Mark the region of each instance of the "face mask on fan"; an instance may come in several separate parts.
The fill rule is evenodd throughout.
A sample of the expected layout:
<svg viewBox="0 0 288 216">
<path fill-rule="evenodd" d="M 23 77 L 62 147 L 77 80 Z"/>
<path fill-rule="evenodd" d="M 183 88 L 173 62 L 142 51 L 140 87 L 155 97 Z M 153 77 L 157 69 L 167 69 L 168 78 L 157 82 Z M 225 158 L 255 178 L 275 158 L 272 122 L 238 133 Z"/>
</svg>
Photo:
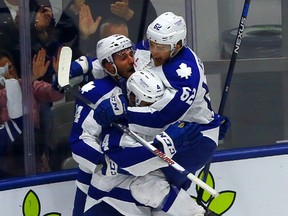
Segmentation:
<svg viewBox="0 0 288 216">
<path fill-rule="evenodd" d="M 4 67 L 0 67 L 0 77 L 5 77 L 3 76 L 7 73 L 5 72 L 8 72 L 9 69 L 8 64 L 7 62 L 6 65 Z"/>
</svg>

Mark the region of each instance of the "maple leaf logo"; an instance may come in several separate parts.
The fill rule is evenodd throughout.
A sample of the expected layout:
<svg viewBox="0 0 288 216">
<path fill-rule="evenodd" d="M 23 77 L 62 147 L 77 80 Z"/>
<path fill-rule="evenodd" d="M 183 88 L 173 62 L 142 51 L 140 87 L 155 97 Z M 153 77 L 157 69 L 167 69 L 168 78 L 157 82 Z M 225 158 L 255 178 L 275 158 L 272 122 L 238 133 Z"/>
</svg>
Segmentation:
<svg viewBox="0 0 288 216">
<path fill-rule="evenodd" d="M 91 89 L 95 88 L 94 84 L 92 81 L 88 83 L 81 88 L 81 91 L 82 93 L 90 91 Z"/>
<path fill-rule="evenodd" d="M 188 79 L 188 77 L 192 75 L 192 71 L 191 67 L 187 67 L 187 64 L 183 63 L 181 63 L 179 67 L 180 68 L 176 70 L 176 71 L 179 77 L 180 76 L 181 78 L 185 78 Z"/>
</svg>

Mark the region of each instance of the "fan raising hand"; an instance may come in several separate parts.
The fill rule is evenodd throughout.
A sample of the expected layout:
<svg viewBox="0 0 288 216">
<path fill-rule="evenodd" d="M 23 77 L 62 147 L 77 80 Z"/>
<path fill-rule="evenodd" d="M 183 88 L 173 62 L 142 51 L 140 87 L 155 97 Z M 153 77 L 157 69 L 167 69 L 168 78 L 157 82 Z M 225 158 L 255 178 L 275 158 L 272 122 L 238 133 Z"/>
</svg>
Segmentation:
<svg viewBox="0 0 288 216">
<path fill-rule="evenodd" d="M 102 18 L 101 16 L 98 16 L 94 22 L 89 6 L 84 4 L 81 7 L 79 15 L 79 26 L 81 37 L 84 39 L 88 38 L 91 35 L 96 32 L 97 29 Z"/>
<path fill-rule="evenodd" d="M 112 13 L 118 16 L 123 18 L 127 21 L 128 21 L 133 17 L 134 13 L 134 11 L 133 10 L 129 8 L 128 0 L 124 0 L 120 1 L 116 1 L 113 5 L 112 3 L 110 8 Z"/>
<path fill-rule="evenodd" d="M 39 50 L 38 53 L 34 55 L 33 60 L 33 69 L 32 67 L 33 75 L 33 81 L 34 81 L 45 75 L 48 69 L 50 63 L 49 59 L 47 62 L 46 59 L 46 50 L 42 48 L 42 49 Z"/>
</svg>

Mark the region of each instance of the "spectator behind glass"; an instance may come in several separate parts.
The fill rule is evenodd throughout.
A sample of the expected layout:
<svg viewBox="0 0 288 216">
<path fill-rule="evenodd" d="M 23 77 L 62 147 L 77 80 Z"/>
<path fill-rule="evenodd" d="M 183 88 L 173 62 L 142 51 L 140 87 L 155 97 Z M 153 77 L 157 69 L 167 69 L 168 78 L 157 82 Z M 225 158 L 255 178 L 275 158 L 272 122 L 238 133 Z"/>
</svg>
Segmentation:
<svg viewBox="0 0 288 216">
<path fill-rule="evenodd" d="M 109 0 L 102 1 L 98 0 L 72 0 L 64 10 L 57 25 L 60 30 L 62 26 L 70 26 L 74 25 L 77 30 L 73 35 L 78 38 L 73 46 L 78 46 L 83 55 L 90 55 L 91 57 L 95 57 L 95 50 L 96 44 L 100 37 L 98 27 L 103 21 L 113 17 L 117 17 L 122 19 L 127 23 L 131 40 L 134 44 L 142 40 L 147 27 L 157 16 L 156 11 L 150 0 L 125 0 L 121 1 Z"/>
<path fill-rule="evenodd" d="M 42 48 L 46 49 L 47 60 L 52 60 L 53 56 L 56 56 L 57 54 L 58 47 L 63 44 L 68 43 L 70 38 L 65 37 L 61 37 L 61 32 L 55 28 L 55 22 L 52 11 L 52 8 L 49 0 L 29 0 L 29 6 L 31 25 L 30 24 L 31 35 L 31 39 L 32 57 Z M 15 65 L 18 72 L 20 72 L 20 52 L 19 29 L 19 8 L 20 0 L 0 0 L 0 47 L 2 47 L 9 51 L 13 56 Z M 48 67 L 48 71 L 42 79 L 48 82 L 52 81 L 53 72 L 52 65 Z M 65 26 L 60 30 L 66 32 Z M 17 74 L 20 76 L 22 74 Z"/>
<path fill-rule="evenodd" d="M 51 5 L 49 0 L 29 0 L 29 2 L 31 38 L 31 51 L 32 57 L 44 48 L 46 52 L 44 58 L 47 62 L 51 62 L 57 55 L 58 48 L 62 46 L 62 44 L 68 43 L 69 37 L 61 37 L 61 33 L 66 31 L 65 26 L 60 30 L 56 28 Z M 15 64 L 18 72 L 22 71 L 19 69 L 20 61 L 19 29 L 19 0 L 7 0 L 9 1 L 0 0 L 1 11 L 0 16 L 1 19 L 0 24 L 0 44 L 7 49 L 13 54 Z M 44 146 L 48 145 L 50 141 L 49 134 L 52 133 L 52 113 L 51 109 L 52 103 L 49 101 L 40 104 L 39 113 L 40 113 L 39 122 L 41 134 L 41 137 L 44 137 L 43 142 L 46 143 Z M 38 79 L 51 83 L 55 74 L 52 64 L 49 64 L 45 74 Z M 17 75 L 21 77 L 21 73 Z"/>
<path fill-rule="evenodd" d="M 129 33 L 127 24 L 124 20 L 114 17 L 103 21 L 100 27 L 100 39 L 116 34 L 120 34 L 123 35 L 127 37 L 129 37 Z"/>
<path fill-rule="evenodd" d="M 33 120 L 35 131 L 35 136 L 36 156 L 37 162 L 36 166 L 38 172 L 50 171 L 48 162 L 49 158 L 48 151 L 48 146 L 43 145 L 43 135 L 40 130 L 40 120 L 39 116 L 40 112 L 40 107 L 41 103 L 49 103 L 57 101 L 63 99 L 64 95 L 58 91 L 56 86 L 57 82 L 52 84 L 42 81 L 37 80 L 44 75 L 47 71 L 50 62 L 45 60 L 46 52 L 43 48 L 38 53 L 34 55 L 33 60 L 33 81 L 32 85 L 33 93 Z M 7 159 L 14 159 L 11 161 L 6 163 L 6 171 L 10 172 L 12 171 L 11 175 L 24 175 L 24 167 L 20 166 L 24 164 L 23 157 L 23 139 L 20 135 L 13 143 L 7 151 Z M 21 80 L 17 75 L 17 71 L 14 64 L 13 59 L 9 52 L 6 52 L 0 49 L 0 67 L 5 67 L 3 66 L 8 65 L 9 70 L 4 74 L 4 79 L 13 79 L 18 80 L 21 86 Z M 7 103 L 7 93 L 5 88 L 0 89 L 0 90 L 0 99 L 1 103 L 0 110 L 1 115 L 0 120 L 1 124 L 11 121 L 5 100 Z M 54 58 L 53 65 L 56 70 L 58 60 Z"/>
</svg>

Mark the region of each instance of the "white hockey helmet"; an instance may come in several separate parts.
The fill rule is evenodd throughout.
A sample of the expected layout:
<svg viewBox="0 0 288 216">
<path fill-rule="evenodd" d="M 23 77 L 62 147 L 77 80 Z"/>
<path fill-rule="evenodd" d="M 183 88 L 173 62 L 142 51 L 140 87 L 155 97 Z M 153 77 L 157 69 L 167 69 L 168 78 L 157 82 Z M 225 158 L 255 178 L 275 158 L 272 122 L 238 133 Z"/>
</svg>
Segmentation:
<svg viewBox="0 0 288 216">
<path fill-rule="evenodd" d="M 180 16 L 178 16 L 171 12 L 165 12 L 159 16 L 148 26 L 146 34 L 147 35 L 147 39 L 156 43 L 170 45 L 171 47 L 171 51 L 173 52 L 178 42 L 181 41 L 183 46 L 185 45 L 185 40 L 187 32 L 186 24 L 184 19 Z"/>
<path fill-rule="evenodd" d="M 98 41 L 96 49 L 97 57 L 101 65 L 103 66 L 103 60 L 105 60 L 105 59 L 115 67 L 115 68 L 117 72 L 117 68 L 114 62 L 112 55 L 123 50 L 130 48 L 132 49 L 133 48 L 133 44 L 130 39 L 123 35 L 117 34 L 115 34 L 108 37 L 104 38 L 99 41 Z"/>
<path fill-rule="evenodd" d="M 147 70 L 140 70 L 136 71 L 131 75 L 127 81 L 127 91 L 128 99 L 130 95 L 132 92 L 135 96 L 135 100 L 136 106 L 139 106 L 142 101 L 144 102 L 153 103 L 161 99 L 164 93 L 164 86 L 160 78 L 146 69 Z"/>
</svg>

